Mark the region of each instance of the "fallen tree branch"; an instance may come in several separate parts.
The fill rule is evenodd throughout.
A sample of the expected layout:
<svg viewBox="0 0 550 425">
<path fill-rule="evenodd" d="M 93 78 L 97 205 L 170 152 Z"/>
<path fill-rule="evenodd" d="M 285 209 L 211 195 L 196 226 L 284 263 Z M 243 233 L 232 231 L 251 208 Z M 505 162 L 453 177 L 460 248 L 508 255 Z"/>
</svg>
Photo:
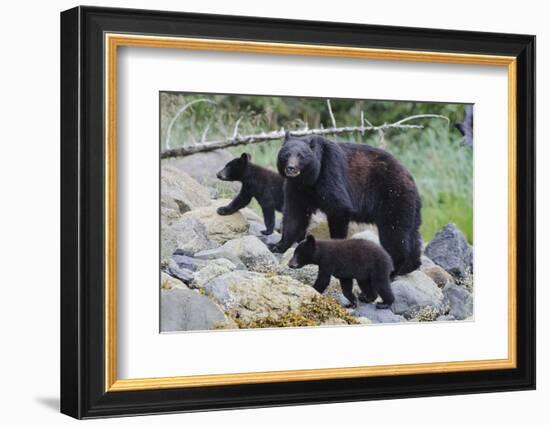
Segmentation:
<svg viewBox="0 0 550 425">
<path fill-rule="evenodd" d="M 246 144 L 258 143 L 268 141 L 282 139 L 285 135 L 285 128 L 279 130 L 248 135 L 237 135 L 238 131 L 234 131 L 234 136 L 229 139 L 190 144 L 177 148 L 164 150 L 161 154 L 162 159 L 189 155 L 200 152 L 204 152 Z M 357 132 L 362 133 L 366 131 L 373 131 L 380 132 L 389 129 L 423 129 L 424 125 L 412 124 L 402 124 L 398 123 L 387 123 L 377 126 L 370 125 L 365 127 L 363 122 L 361 126 L 338 127 L 314 129 L 305 129 L 289 131 L 290 136 L 300 137 L 310 135 L 318 135 L 322 136 L 344 134 Z M 238 130 L 238 125 L 236 125 L 234 130 Z"/>
</svg>

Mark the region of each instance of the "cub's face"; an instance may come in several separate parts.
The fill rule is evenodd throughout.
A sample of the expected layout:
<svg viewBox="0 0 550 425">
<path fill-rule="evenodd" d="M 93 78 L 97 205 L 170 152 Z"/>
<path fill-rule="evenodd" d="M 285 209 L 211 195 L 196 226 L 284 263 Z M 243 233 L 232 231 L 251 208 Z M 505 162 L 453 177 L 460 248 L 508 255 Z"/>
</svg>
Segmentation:
<svg viewBox="0 0 550 425">
<path fill-rule="evenodd" d="M 291 179 L 298 179 L 307 180 L 316 179 L 318 175 L 319 161 L 317 158 L 315 140 L 310 138 L 291 138 L 287 136 L 279 152 L 277 160 L 277 167 L 280 174 L 284 177 Z"/>
<path fill-rule="evenodd" d="M 227 163 L 223 169 L 216 174 L 217 178 L 224 181 L 240 181 L 243 176 L 247 166 L 251 158 L 249 154 L 244 153 L 238 158 L 234 159 Z"/>
<path fill-rule="evenodd" d="M 292 258 L 289 262 L 288 266 L 293 269 L 302 267 L 309 264 L 312 264 L 314 251 L 315 251 L 315 239 L 312 235 L 308 235 L 307 238 L 298 245 L 295 250 Z"/>
</svg>

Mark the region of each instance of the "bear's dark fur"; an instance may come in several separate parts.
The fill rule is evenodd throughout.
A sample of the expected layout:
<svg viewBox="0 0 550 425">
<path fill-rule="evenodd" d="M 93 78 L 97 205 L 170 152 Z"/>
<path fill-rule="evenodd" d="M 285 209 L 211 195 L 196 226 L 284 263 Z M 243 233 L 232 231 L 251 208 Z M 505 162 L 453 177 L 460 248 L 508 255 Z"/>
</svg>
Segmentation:
<svg viewBox="0 0 550 425">
<path fill-rule="evenodd" d="M 278 171 L 285 179 L 285 192 L 282 240 L 270 246 L 273 252 L 284 252 L 295 242 L 303 239 L 312 214 L 319 209 L 327 215 L 331 239 L 346 239 L 349 221 L 377 224 L 381 244 L 393 259 L 394 275 L 406 274 L 420 267 L 421 241 L 419 230 L 421 222 L 421 202 L 414 179 L 405 167 L 388 152 L 368 145 L 353 143 L 336 143 L 318 136 L 299 138 L 290 137 L 287 132 L 284 143 L 278 154 Z"/>
<path fill-rule="evenodd" d="M 232 202 L 226 206 L 218 208 L 217 212 L 221 215 L 228 215 L 234 213 L 248 205 L 253 197 L 257 200 L 262 209 L 266 230 L 262 231 L 261 234 L 268 235 L 274 232 L 275 220 L 275 210 L 282 211 L 284 198 L 283 191 L 284 179 L 278 174 L 260 166 L 253 164 L 250 160 L 250 154 L 244 153 L 238 158 L 234 159 L 227 163 L 223 169 L 217 173 L 217 177 L 221 180 L 230 181 L 238 181 L 242 182 L 241 190 Z"/>
<path fill-rule="evenodd" d="M 394 302 L 394 296 L 390 284 L 390 277 L 393 267 L 392 259 L 383 248 L 371 241 L 358 239 L 342 240 L 316 241 L 312 235 L 308 235 L 306 239 L 298 245 L 288 266 L 292 268 L 299 268 L 309 264 L 315 264 L 319 266 L 319 272 L 313 287 L 322 294 L 329 284 L 332 275 L 339 279 L 344 296 L 349 300 L 351 307 L 356 307 L 356 298 L 353 292 L 353 279 L 356 279 L 362 292 L 359 296 L 359 300 L 368 303 L 374 302 L 379 294 L 383 303 L 377 304 L 377 308 L 387 308 Z"/>
</svg>

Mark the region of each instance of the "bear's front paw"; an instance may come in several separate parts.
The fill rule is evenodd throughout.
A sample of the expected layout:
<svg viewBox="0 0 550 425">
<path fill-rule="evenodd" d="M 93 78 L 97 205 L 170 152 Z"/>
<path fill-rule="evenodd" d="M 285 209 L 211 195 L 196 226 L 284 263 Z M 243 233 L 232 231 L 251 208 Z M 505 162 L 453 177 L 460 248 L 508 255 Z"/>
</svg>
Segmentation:
<svg viewBox="0 0 550 425">
<path fill-rule="evenodd" d="M 267 230 L 262 230 L 261 233 L 262 234 L 266 236 L 271 235 L 273 232 L 273 230 L 269 230 L 265 229 Z"/>
<path fill-rule="evenodd" d="M 355 309 L 357 308 L 357 304 L 356 301 L 352 301 L 354 302 L 348 300 L 344 305 L 345 308 L 351 309 Z"/>
<path fill-rule="evenodd" d="M 271 252 L 276 253 L 283 253 L 287 250 L 282 247 L 279 243 L 270 243 L 269 245 L 268 243 L 268 248 Z"/>
<path fill-rule="evenodd" d="M 217 213 L 220 215 L 228 215 L 232 214 L 232 213 L 228 207 L 224 206 L 217 208 Z"/>
<path fill-rule="evenodd" d="M 386 309 L 390 309 L 391 305 L 390 304 L 382 303 L 376 303 L 375 305 L 376 309 L 384 310 Z"/>
</svg>

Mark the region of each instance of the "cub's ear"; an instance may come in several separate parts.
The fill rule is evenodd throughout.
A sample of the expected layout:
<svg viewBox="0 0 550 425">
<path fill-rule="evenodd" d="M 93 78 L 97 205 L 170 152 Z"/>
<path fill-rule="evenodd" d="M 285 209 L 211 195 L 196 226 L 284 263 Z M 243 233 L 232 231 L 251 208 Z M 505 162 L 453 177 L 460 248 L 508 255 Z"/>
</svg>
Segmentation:
<svg viewBox="0 0 550 425">
<path fill-rule="evenodd" d="M 290 131 L 286 130 L 284 136 L 283 142 L 285 142 L 289 140 L 290 138 Z"/>
<path fill-rule="evenodd" d="M 251 155 L 247 153 L 243 153 L 241 156 L 241 158 L 245 163 L 251 160 Z"/>
<path fill-rule="evenodd" d="M 314 236 L 312 234 L 308 234 L 306 238 L 306 243 L 314 246 L 316 241 Z"/>
</svg>

